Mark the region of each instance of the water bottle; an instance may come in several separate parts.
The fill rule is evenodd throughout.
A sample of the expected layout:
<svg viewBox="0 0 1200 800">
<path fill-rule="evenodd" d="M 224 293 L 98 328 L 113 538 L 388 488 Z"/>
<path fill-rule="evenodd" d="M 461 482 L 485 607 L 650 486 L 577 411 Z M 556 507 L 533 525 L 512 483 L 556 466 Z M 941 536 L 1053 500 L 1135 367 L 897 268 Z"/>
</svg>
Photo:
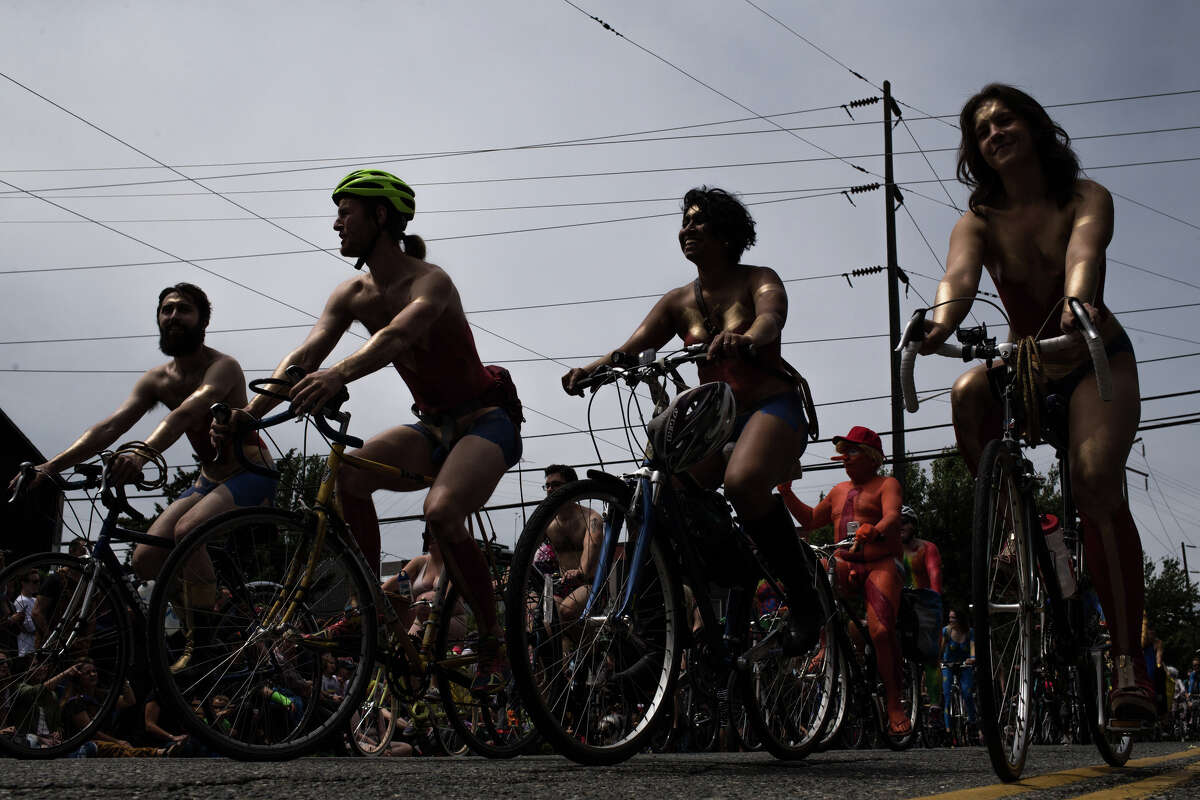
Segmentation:
<svg viewBox="0 0 1200 800">
<path fill-rule="evenodd" d="M 401 570 L 397 577 L 397 585 L 396 594 L 412 603 L 413 599 L 413 593 L 411 580 L 406 571 Z"/>
<path fill-rule="evenodd" d="M 853 520 L 846 523 L 846 532 L 848 538 L 854 538 L 858 529 L 860 526 L 860 522 L 856 520 Z"/>
<path fill-rule="evenodd" d="M 1047 546 L 1050 552 L 1056 576 L 1062 595 L 1065 599 L 1075 597 L 1078 587 L 1071 556 L 1066 545 L 1063 529 L 1054 515 L 1047 514 L 1041 516 L 1041 523 Z"/>
</svg>

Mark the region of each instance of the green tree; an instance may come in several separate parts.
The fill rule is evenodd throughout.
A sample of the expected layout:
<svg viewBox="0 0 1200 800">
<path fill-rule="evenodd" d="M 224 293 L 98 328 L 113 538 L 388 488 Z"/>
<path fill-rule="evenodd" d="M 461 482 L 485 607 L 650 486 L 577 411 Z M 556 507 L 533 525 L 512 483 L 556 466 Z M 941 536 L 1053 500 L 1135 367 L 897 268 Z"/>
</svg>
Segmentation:
<svg viewBox="0 0 1200 800">
<path fill-rule="evenodd" d="M 1164 663 L 1186 669 L 1197 648 L 1197 618 L 1196 607 L 1200 599 L 1200 592 L 1195 584 L 1189 580 L 1178 559 L 1166 557 L 1156 566 L 1148 557 L 1144 557 L 1146 589 L 1146 615 L 1158 638 L 1164 643 Z"/>
</svg>

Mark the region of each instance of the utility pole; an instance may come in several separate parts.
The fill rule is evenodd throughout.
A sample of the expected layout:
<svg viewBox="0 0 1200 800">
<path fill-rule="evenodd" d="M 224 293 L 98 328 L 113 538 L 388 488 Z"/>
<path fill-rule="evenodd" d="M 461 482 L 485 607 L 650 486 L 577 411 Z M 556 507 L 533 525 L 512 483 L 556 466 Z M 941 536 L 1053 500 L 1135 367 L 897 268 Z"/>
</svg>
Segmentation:
<svg viewBox="0 0 1200 800">
<path fill-rule="evenodd" d="M 890 341 L 889 350 L 891 378 L 892 443 L 894 475 L 901 483 L 902 489 L 906 491 L 906 455 L 903 402 L 900 374 L 900 354 L 896 351 L 900 340 L 899 287 L 896 238 L 895 211 L 899 198 L 894 182 L 893 167 L 892 119 L 893 109 L 900 118 L 900 112 L 891 94 L 890 81 L 883 81 L 885 183 L 885 208 Z"/>
<path fill-rule="evenodd" d="M 1197 547 L 1194 545 L 1189 545 L 1181 541 L 1180 544 L 1181 548 L 1182 564 L 1186 586 L 1189 595 L 1188 604 L 1188 609 L 1191 615 L 1195 615 L 1195 605 L 1192 595 L 1193 589 L 1187 560 L 1186 551 L 1187 547 Z M 1192 635 L 1192 645 L 1193 655 L 1196 651 L 1197 646 L 1196 627 L 1196 621 L 1193 616 Z"/>
</svg>

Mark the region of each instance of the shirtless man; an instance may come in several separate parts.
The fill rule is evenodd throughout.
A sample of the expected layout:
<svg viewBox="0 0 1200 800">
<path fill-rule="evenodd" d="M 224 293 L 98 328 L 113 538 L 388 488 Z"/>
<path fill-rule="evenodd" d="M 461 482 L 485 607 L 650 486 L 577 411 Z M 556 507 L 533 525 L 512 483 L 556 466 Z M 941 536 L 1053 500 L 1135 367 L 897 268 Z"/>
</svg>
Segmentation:
<svg viewBox="0 0 1200 800">
<path fill-rule="evenodd" d="M 413 396 L 419 423 L 394 427 L 374 437 L 352 455 L 401 468 L 415 477 L 404 478 L 348 467 L 340 472 L 337 490 L 346 519 L 369 565 L 379 569 L 380 532 L 372 495 L 376 490 L 413 491 L 427 488 L 416 476 L 435 476 L 423 509 L 428 528 L 439 544 L 453 580 L 481 621 L 480 660 L 473 690 L 494 691 L 504 685 L 501 636 L 491 575 L 486 560 L 466 529 L 466 517 L 486 503 L 505 471 L 520 459 L 521 407 L 507 370 L 482 365 L 455 285 L 440 267 L 425 260 L 425 241 L 405 231 L 415 212 L 415 193 L 403 180 L 381 170 L 358 170 L 346 176 L 333 191 L 341 255 L 358 258 L 357 267 L 367 266 L 368 272 L 345 281 L 332 292 L 322 313 L 305 340 L 281 361 L 273 376 L 283 379 L 287 367 L 295 363 L 310 373 L 289 390 L 292 408 L 302 414 L 320 409 L 347 384 L 390 365 L 400 374 Z M 356 320 L 372 334 L 363 346 L 327 369 L 318 368 Z M 279 401 L 260 394 L 228 426 L 213 424 L 214 437 L 221 440 L 250 415 L 262 416 Z"/>
<path fill-rule="evenodd" d="M 555 592 L 555 601 L 559 608 L 560 620 L 565 623 L 573 622 L 584 608 L 595 573 L 596 561 L 603 538 L 603 518 L 595 511 L 572 504 L 563 506 L 546 528 L 546 533 L 556 559 L 561 581 Z M 577 474 L 571 466 L 554 464 L 546 467 L 544 488 L 548 495 L 567 483 L 577 480 Z"/>
<path fill-rule="evenodd" d="M 113 414 L 89 428 L 73 445 L 36 468 L 35 485 L 48 475 L 62 472 L 88 459 L 112 445 L 159 402 L 170 411 L 144 442 L 152 451 L 163 452 L 184 435 L 202 463 L 198 479 L 159 515 L 149 530 L 150 535 L 181 539 L 210 517 L 237 507 L 268 505 L 274 500 L 276 481 L 245 471 L 229 447 L 219 451 L 209 443 L 209 407 L 217 401 L 239 407 L 247 401 L 245 376 L 236 360 L 203 344 L 211 312 L 210 302 L 201 288 L 184 282 L 161 290 L 157 310 L 160 350 L 173 360 L 146 372 L 135 384 L 129 397 Z M 126 451 L 117 456 L 110 468 L 110 478 L 119 484 L 137 481 L 150 454 Z M 144 580 L 157 576 L 168 550 L 140 544 L 133 553 L 133 568 Z M 245 455 L 256 463 L 270 464 L 270 456 L 256 443 L 245 447 Z"/>
<path fill-rule="evenodd" d="M 1112 197 L 1103 186 L 1079 176 L 1079 166 L 1066 134 L 1032 97 L 1007 85 L 991 84 L 967 101 L 960 115 L 959 179 L 972 188 L 969 207 L 951 234 L 946 270 L 936 300 L 966 299 L 937 308 L 928 322 L 923 353 L 932 353 L 966 317 L 986 266 L 1010 317 L 1010 338 L 1050 336 L 1075 330 L 1077 324 L 1062 298 L 1081 299 L 1105 342 L 1112 374 L 1113 401 L 1100 400 L 1085 346 L 1042 362 L 1047 392 L 1069 398 L 1071 481 L 1080 516 L 1086 557 L 1113 639 L 1113 655 L 1118 659 L 1116 687 L 1110 701 L 1116 719 L 1154 721 L 1154 695 L 1139 649 L 1140 620 L 1145 603 L 1140 537 L 1122 492 L 1123 469 L 1140 419 L 1138 374 L 1131 341 L 1104 302 L 1105 252 L 1114 228 Z M 953 418 L 959 449 L 971 470 L 976 472 L 984 443 L 1000 435 L 1000 403 L 992 393 L 982 365 L 960 376 L 951 394 Z"/>
<path fill-rule="evenodd" d="M 911 723 L 901 703 L 901 653 L 896 631 L 896 621 L 900 606 L 901 584 L 896 559 L 902 554 L 899 533 L 902 490 L 896 478 L 877 474 L 884 460 L 881 440 L 876 432 L 856 425 L 844 436 L 835 436 L 832 440 L 838 452 L 833 458 L 843 462 L 849 480 L 838 484 L 813 508 L 803 503 L 785 483 L 778 487 L 788 509 L 806 532 L 833 523 L 835 542 L 854 536 L 854 546 L 840 549 L 836 563 L 836 587 L 841 594 L 862 593 L 865 600 L 869 633 L 875 649 L 878 670 L 886 691 L 890 733 L 900 737 L 911 732 Z"/>
<path fill-rule="evenodd" d="M 919 520 L 914 509 L 904 505 L 901 509 L 900 537 L 903 548 L 902 560 L 907 572 L 906 584 L 909 588 L 930 589 L 939 594 L 943 594 L 942 577 L 942 561 L 939 550 L 934 543 L 917 537 Z"/>
</svg>

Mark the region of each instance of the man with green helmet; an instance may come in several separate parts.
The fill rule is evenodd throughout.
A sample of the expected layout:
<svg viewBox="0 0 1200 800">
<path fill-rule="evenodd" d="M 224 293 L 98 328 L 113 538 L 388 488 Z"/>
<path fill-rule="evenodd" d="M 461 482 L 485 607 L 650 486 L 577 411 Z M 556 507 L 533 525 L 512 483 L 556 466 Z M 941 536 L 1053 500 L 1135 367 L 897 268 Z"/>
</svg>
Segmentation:
<svg viewBox="0 0 1200 800">
<path fill-rule="evenodd" d="M 333 226 L 341 240 L 340 252 L 368 270 L 341 283 L 332 293 L 322 313 L 305 340 L 282 360 L 274 374 L 279 379 L 291 363 L 301 365 L 308 374 L 289 391 L 292 405 L 300 414 L 321 408 L 347 384 L 390 364 L 398 371 L 412 393 L 418 423 L 392 428 L 368 440 L 354 455 L 399 467 L 412 474 L 436 476 L 423 505 L 428 529 L 437 540 L 453 580 L 481 621 L 480 662 L 473 690 L 490 691 L 502 685 L 503 660 L 494 591 L 486 561 L 466 529 L 466 516 L 485 505 L 505 471 L 520 459 L 521 404 L 506 369 L 482 365 L 455 286 L 445 271 L 425 260 L 425 241 L 405 231 L 415 212 L 415 193 L 403 180 L 381 170 L 358 170 L 346 176 L 332 192 L 338 213 Z M 338 491 L 346 518 L 368 562 L 378 571 L 380 551 L 378 518 L 370 495 L 376 490 L 415 491 L 426 487 L 423 483 L 347 467 L 340 473 Z M 368 341 L 354 353 L 324 370 L 320 366 L 355 320 L 372 333 Z M 244 411 L 260 417 L 278 402 L 259 394 Z M 318 634 L 336 639 L 338 626 L 356 623 L 348 618 Z M 231 428 L 213 424 L 214 437 L 228 436 Z"/>
</svg>

